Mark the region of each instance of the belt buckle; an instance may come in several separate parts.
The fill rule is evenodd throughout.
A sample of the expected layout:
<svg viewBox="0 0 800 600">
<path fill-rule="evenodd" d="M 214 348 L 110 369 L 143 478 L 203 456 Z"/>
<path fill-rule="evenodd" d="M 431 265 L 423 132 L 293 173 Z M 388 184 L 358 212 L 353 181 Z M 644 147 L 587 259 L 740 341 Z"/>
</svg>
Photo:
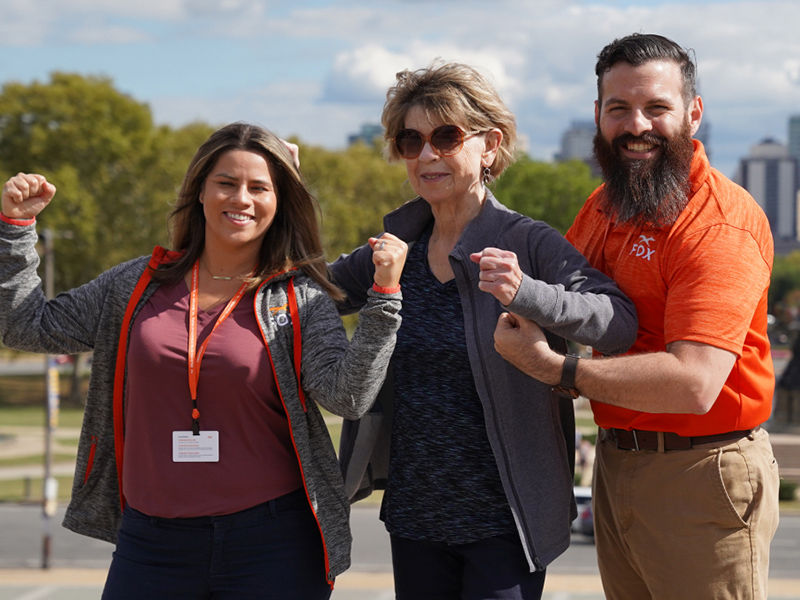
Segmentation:
<svg viewBox="0 0 800 600">
<path fill-rule="evenodd" d="M 640 449 L 638 441 L 637 433 L 635 429 L 632 429 L 631 432 L 633 438 L 635 451 L 640 451 Z"/>
</svg>

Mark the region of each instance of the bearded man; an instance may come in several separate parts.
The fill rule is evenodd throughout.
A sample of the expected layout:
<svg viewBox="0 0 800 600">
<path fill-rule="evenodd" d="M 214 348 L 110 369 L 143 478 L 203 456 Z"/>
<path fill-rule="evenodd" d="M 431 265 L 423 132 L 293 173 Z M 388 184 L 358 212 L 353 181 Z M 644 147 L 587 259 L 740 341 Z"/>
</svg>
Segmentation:
<svg viewBox="0 0 800 600">
<path fill-rule="evenodd" d="M 613 41 L 598 54 L 595 151 L 605 181 L 588 199 L 566 236 L 595 266 L 613 278 L 636 305 L 639 321 L 638 340 L 626 356 L 580 359 L 554 353 L 536 324 L 508 312 L 500 317 L 495 334 L 496 348 L 506 359 L 526 373 L 557 388 L 589 397 L 599 429 L 593 495 L 598 564 L 608 599 L 766 598 L 770 543 L 778 524 L 778 472 L 767 433 L 760 425 L 769 418 L 775 378 L 767 335 L 767 295 L 773 259 L 773 242 L 766 216 L 749 194 L 710 166 L 702 144 L 692 138 L 700 124 L 704 105 L 695 90 L 696 66 L 686 50 L 660 35 L 636 34 Z"/>
</svg>

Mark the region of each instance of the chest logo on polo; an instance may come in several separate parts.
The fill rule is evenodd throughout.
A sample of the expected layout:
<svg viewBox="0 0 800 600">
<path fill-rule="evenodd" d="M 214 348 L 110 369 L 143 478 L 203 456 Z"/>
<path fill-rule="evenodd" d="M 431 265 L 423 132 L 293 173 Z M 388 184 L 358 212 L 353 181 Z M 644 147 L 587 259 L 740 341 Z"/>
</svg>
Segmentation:
<svg viewBox="0 0 800 600">
<path fill-rule="evenodd" d="M 650 261 L 652 256 L 655 252 L 655 249 L 650 247 L 651 242 L 655 242 L 655 237 L 649 237 L 642 234 L 637 241 L 632 246 L 629 254 L 645 260 Z"/>
</svg>

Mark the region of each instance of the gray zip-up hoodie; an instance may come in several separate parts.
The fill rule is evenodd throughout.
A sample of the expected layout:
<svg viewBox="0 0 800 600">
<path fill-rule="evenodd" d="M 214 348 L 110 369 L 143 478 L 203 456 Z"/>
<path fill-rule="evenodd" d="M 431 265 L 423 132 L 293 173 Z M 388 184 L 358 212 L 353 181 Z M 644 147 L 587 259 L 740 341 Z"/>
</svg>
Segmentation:
<svg viewBox="0 0 800 600">
<path fill-rule="evenodd" d="M 39 262 L 35 247 L 37 236 L 34 225 L 17 225 L 0 221 L 0 337 L 6 346 L 31 352 L 72 353 L 93 350 L 93 364 L 80 440 L 72 495 L 63 526 L 83 534 L 115 543 L 124 493 L 121 489 L 124 386 L 126 342 L 135 315 L 158 285 L 142 278 L 148 264 L 156 265 L 165 260 L 166 251 L 157 248 L 152 258 L 141 257 L 116 266 L 89 283 L 46 301 L 36 270 Z M 319 524 L 326 557 L 326 577 L 330 583 L 350 565 L 349 502 L 345 496 L 337 459 L 317 403 L 334 413 L 355 420 L 369 409 L 382 383 L 400 322 L 400 294 L 380 294 L 370 290 L 357 327 L 349 343 L 333 301 L 318 285 L 298 270 L 276 276 L 258 287 L 253 307 L 271 362 L 279 393 L 285 408 L 308 499 Z M 294 337 L 296 326 L 287 307 L 289 281 L 293 280 L 302 337 L 301 379 L 307 402 L 301 403 L 294 363 Z"/>
<path fill-rule="evenodd" d="M 637 322 L 634 305 L 607 276 L 589 266 L 585 258 L 552 227 L 509 210 L 488 193 L 480 212 L 467 226 L 449 257 L 463 308 L 465 333 L 473 380 L 483 406 L 488 437 L 531 571 L 543 569 L 569 546 L 571 520 L 577 515 L 571 486 L 574 463 L 574 413 L 571 399 L 560 398 L 546 385 L 523 374 L 494 351 L 493 336 L 498 316 L 507 309 L 537 322 L 546 331 L 550 344 L 562 352 L 566 350 L 565 338 L 609 354 L 624 352 L 636 340 Z M 354 501 L 367 496 L 375 488 L 384 488 L 387 475 L 392 397 L 391 378 L 404 376 L 390 367 L 390 374 L 371 411 L 359 421 L 345 421 L 339 449 L 347 494 Z M 470 260 L 470 254 L 490 246 L 515 252 L 524 277 L 516 297 L 508 307 L 503 307 L 493 296 L 478 289 L 479 267 Z M 335 281 L 348 294 L 348 302 L 340 309 L 344 312 L 355 310 L 365 302 L 364 286 L 373 276 L 367 247 L 361 247 L 339 258 L 332 266 Z M 426 200 L 417 197 L 384 218 L 384 228 L 410 244 L 417 240 L 434 218 Z M 405 302 L 424 302 L 424 298 L 405 298 Z"/>
</svg>

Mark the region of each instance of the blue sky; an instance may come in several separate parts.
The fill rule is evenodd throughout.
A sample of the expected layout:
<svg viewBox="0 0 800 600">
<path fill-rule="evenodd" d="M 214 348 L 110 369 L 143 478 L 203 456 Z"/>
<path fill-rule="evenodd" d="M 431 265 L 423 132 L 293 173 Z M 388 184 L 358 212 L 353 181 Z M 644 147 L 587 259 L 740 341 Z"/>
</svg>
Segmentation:
<svg viewBox="0 0 800 600">
<path fill-rule="evenodd" d="M 800 111 L 800 1 L 736 1 L 495 0 L 491 2 L 467 0 L 293 0 L 0 0 L 0 83 L 46 81 L 53 70 L 108 76 L 118 89 L 151 106 L 156 122 L 178 126 L 197 119 L 217 125 L 236 120 L 254 121 L 284 136 L 296 135 L 305 142 L 339 149 L 364 122 L 378 122 L 385 92 L 399 69 L 424 67 L 436 58 L 471 63 L 489 76 L 516 115 L 521 136 L 532 157 L 548 161 L 557 150 L 562 132 L 574 120 L 592 118 L 595 93 L 594 63 L 597 52 L 611 39 L 636 31 L 661 33 L 696 51 L 706 120 L 711 126 L 710 150 L 713 164 L 731 176 L 739 159 L 766 136 L 786 142 L 788 117 Z"/>
</svg>

